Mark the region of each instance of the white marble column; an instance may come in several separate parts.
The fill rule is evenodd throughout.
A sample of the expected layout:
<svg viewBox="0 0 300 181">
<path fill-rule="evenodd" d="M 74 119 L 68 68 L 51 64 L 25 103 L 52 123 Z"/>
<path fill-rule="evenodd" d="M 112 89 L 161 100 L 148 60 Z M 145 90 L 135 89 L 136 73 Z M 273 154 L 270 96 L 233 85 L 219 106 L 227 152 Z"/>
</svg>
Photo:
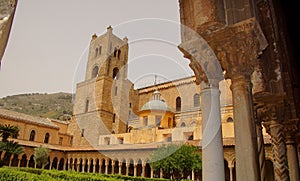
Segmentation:
<svg viewBox="0 0 300 181">
<path fill-rule="evenodd" d="M 127 177 L 129 173 L 130 161 L 128 164 L 126 161 L 126 175 Z"/>
<path fill-rule="evenodd" d="M 122 164 L 123 164 L 120 160 L 119 165 L 119 170 L 118 174 L 121 175 L 122 173 Z"/>
<path fill-rule="evenodd" d="M 153 178 L 154 174 L 153 172 L 153 168 L 151 166 L 150 169 L 150 178 Z"/>
<path fill-rule="evenodd" d="M 107 160 L 105 160 L 105 174 L 108 174 L 108 167 L 109 161 Z"/>
<path fill-rule="evenodd" d="M 215 81 L 211 80 L 210 83 L 201 82 L 200 86 L 201 90 L 200 94 L 201 96 L 202 121 L 202 167 L 203 171 L 202 172 L 203 181 L 225 181 L 224 164 L 223 148 L 222 135 L 221 115 L 220 110 L 220 98 L 219 81 Z"/>
<path fill-rule="evenodd" d="M 115 170 L 115 162 L 116 161 L 112 160 L 112 167 L 111 174 L 114 174 Z"/>
</svg>

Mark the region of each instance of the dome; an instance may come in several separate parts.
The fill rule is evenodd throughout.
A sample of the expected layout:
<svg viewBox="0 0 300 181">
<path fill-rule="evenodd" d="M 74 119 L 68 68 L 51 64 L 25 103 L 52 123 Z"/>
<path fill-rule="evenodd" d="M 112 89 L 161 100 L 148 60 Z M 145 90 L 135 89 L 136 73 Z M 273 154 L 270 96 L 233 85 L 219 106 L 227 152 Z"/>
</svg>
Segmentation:
<svg viewBox="0 0 300 181">
<path fill-rule="evenodd" d="M 150 101 L 146 103 L 142 106 L 141 111 L 150 110 L 158 110 L 167 111 L 171 111 L 171 110 L 165 102 L 160 99 L 160 92 L 156 90 L 153 94 L 153 100 Z"/>
<path fill-rule="evenodd" d="M 168 107 L 166 103 L 160 100 L 152 100 L 148 102 L 142 106 L 141 111 L 150 110 L 158 110 L 167 111 L 171 111 L 169 107 Z"/>
</svg>

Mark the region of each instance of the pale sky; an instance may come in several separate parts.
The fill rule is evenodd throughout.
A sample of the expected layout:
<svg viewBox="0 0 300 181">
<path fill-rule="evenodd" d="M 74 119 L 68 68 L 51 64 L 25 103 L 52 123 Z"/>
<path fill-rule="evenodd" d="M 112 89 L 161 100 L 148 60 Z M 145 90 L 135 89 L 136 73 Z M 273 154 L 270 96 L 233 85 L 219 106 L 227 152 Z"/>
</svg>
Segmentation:
<svg viewBox="0 0 300 181">
<path fill-rule="evenodd" d="M 129 40 L 129 69 L 128 78 L 138 86 L 153 84 L 154 80 L 154 75 L 158 75 L 158 81 L 166 80 L 170 80 L 193 75 L 193 71 L 188 67 L 189 61 L 183 57 L 182 53 L 178 50 L 177 46 L 180 42 L 179 13 L 178 0 L 75 0 L 19 0 L 7 48 L 3 58 L 0 73 L 0 97 L 11 95 L 26 93 L 44 93 L 67 92 L 74 92 L 74 88 L 77 83 L 83 80 L 88 47 L 93 34 L 101 35 L 106 32 L 106 27 L 110 25 L 113 27 L 113 33 L 122 39 L 123 37 L 127 36 Z"/>
</svg>

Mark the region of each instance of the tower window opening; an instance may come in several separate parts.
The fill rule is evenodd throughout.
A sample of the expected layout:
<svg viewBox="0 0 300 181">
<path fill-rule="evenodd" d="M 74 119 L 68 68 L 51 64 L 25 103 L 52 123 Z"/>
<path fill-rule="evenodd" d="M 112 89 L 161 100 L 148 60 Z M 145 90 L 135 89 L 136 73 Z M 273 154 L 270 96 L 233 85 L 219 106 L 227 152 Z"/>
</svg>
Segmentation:
<svg viewBox="0 0 300 181">
<path fill-rule="evenodd" d="M 102 51 L 102 46 L 100 46 L 98 50 L 98 54 L 101 55 Z"/>
<path fill-rule="evenodd" d="M 44 139 L 44 143 L 49 143 L 49 139 L 50 135 L 49 133 L 46 133 Z"/>
<path fill-rule="evenodd" d="M 99 70 L 98 66 L 95 66 L 93 69 L 92 74 L 92 78 L 94 78 L 98 76 L 98 72 Z"/>
<path fill-rule="evenodd" d="M 98 48 L 96 48 L 95 53 L 95 57 L 99 56 L 98 55 Z"/>
<path fill-rule="evenodd" d="M 87 98 L 85 106 L 85 112 L 88 112 L 89 106 L 89 100 Z"/>
<path fill-rule="evenodd" d="M 113 121 L 111 122 L 115 123 L 116 115 L 117 114 L 113 114 Z"/>
<path fill-rule="evenodd" d="M 114 90 L 114 95 L 117 96 L 118 87 L 116 86 Z"/>
<path fill-rule="evenodd" d="M 116 66 L 113 70 L 113 77 L 112 75 L 113 79 L 116 79 L 117 81 L 118 77 L 119 70 Z"/>
<path fill-rule="evenodd" d="M 181 99 L 182 98 L 178 97 L 176 99 L 176 111 L 181 111 Z"/>
<path fill-rule="evenodd" d="M 36 133 L 33 129 L 30 134 L 29 141 L 34 141 L 35 139 L 35 135 Z"/>
<path fill-rule="evenodd" d="M 200 96 L 197 92 L 195 95 L 194 93 L 194 107 L 200 107 Z"/>
<path fill-rule="evenodd" d="M 119 55 L 117 55 L 118 59 L 120 59 L 121 51 L 120 49 L 119 49 L 117 54 Z"/>
<path fill-rule="evenodd" d="M 117 49 L 115 47 L 114 52 L 114 57 L 118 56 L 117 55 Z"/>
</svg>

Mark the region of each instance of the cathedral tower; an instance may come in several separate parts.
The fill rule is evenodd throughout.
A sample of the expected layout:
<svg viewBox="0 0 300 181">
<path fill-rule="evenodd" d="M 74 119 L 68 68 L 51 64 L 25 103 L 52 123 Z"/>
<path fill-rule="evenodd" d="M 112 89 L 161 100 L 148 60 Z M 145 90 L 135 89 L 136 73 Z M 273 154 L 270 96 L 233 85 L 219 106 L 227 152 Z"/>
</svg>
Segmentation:
<svg viewBox="0 0 300 181">
<path fill-rule="evenodd" d="M 74 107 L 74 113 L 75 119 L 80 129 L 82 138 L 74 138 L 77 143 L 86 144 L 86 140 L 93 145 L 97 145 L 99 136 L 105 134 L 126 132 L 127 120 L 129 116 L 129 107 L 130 103 L 129 99 L 130 89 L 132 86 L 131 82 L 127 80 L 128 47 L 128 40 L 125 36 L 123 40 L 119 38 L 112 33 L 112 27 L 109 26 L 106 33 L 100 36 L 94 34 L 90 43 L 88 59 L 86 70 L 85 80 L 77 85 Z"/>
</svg>

